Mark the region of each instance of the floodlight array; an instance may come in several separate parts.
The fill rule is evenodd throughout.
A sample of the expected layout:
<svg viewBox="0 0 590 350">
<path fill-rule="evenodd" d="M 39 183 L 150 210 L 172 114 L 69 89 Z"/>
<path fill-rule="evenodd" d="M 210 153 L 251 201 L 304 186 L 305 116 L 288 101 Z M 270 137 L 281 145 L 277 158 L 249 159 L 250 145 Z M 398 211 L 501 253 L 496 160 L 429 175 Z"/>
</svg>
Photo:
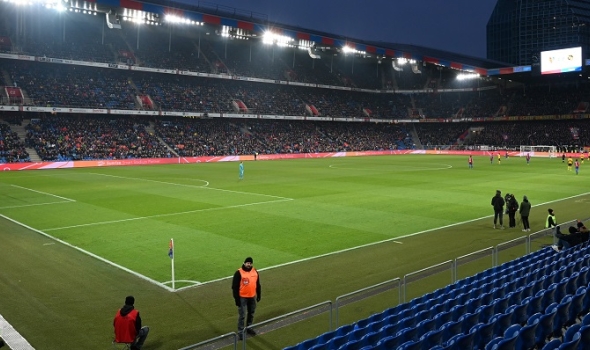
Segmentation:
<svg viewBox="0 0 590 350">
<path fill-rule="evenodd" d="M 165 21 L 174 24 L 183 24 L 198 25 L 202 26 L 205 23 L 192 20 L 182 17 L 170 14 L 167 14 L 164 18 Z"/>
<path fill-rule="evenodd" d="M 476 73 L 460 73 L 462 74 L 458 74 L 456 78 L 458 80 L 471 80 L 476 79 L 480 77 L 480 75 Z"/>
<path fill-rule="evenodd" d="M 286 36 L 274 33 L 270 31 L 268 31 L 263 34 L 262 39 L 262 43 L 265 44 L 270 45 L 274 45 L 286 47 L 292 47 L 296 46 L 294 42 L 295 41 L 293 38 Z"/>
</svg>

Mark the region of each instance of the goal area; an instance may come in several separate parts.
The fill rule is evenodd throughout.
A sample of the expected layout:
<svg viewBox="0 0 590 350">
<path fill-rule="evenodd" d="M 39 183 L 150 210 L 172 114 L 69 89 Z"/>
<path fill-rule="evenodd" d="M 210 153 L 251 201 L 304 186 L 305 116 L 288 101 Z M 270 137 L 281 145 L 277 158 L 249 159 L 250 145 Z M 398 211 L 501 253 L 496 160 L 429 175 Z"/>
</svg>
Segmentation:
<svg viewBox="0 0 590 350">
<path fill-rule="evenodd" d="M 557 152 L 557 147 L 555 146 L 540 145 L 536 146 L 529 146 L 521 145 L 520 148 L 520 156 L 526 156 L 527 152 L 530 156 L 534 156 L 536 152 L 537 153 L 542 153 L 546 154 L 550 157 L 552 158 L 556 156 Z"/>
</svg>

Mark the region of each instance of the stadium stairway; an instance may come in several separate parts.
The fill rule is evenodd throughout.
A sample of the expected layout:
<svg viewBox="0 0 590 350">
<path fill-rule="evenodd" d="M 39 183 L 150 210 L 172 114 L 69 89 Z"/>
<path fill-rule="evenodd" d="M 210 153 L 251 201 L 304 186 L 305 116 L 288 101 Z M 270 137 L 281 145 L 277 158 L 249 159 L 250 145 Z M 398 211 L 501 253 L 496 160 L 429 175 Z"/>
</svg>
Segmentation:
<svg viewBox="0 0 590 350">
<path fill-rule="evenodd" d="M 22 125 L 11 125 L 11 130 L 16 133 L 20 140 L 24 141 L 25 143 L 27 133 L 24 125 L 28 125 L 30 123 L 30 119 L 24 119 Z M 42 161 L 38 154 L 34 148 L 26 147 L 25 148 L 25 149 L 28 153 L 31 161 L 34 162 L 40 162 Z"/>
<path fill-rule="evenodd" d="M 411 129 L 408 130 L 412 138 L 412 141 L 415 146 L 416 149 L 423 149 L 423 145 L 422 145 L 419 137 L 415 127 L 412 123 L 411 125 Z"/>
<path fill-rule="evenodd" d="M 165 146 L 171 154 L 175 156 L 175 157 L 179 157 L 178 153 L 175 152 L 162 138 L 157 135 L 155 130 L 154 127 L 154 123 L 151 121 L 150 121 L 148 126 L 146 126 L 146 131 L 148 131 L 151 135 L 155 135 L 161 144 Z"/>
</svg>

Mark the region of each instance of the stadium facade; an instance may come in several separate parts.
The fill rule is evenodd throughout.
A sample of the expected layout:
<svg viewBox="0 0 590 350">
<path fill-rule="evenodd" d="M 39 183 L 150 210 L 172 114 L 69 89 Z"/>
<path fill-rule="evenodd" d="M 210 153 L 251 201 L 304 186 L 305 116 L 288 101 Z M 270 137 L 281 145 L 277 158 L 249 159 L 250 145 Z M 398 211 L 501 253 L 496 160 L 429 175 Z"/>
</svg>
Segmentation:
<svg viewBox="0 0 590 350">
<path fill-rule="evenodd" d="M 586 0 L 547 0 L 543 1 L 535 0 L 499 0 L 487 24 L 487 58 L 520 66 L 538 64 L 540 52 L 550 50 L 581 46 L 585 54 L 590 53 L 590 2 Z"/>
</svg>

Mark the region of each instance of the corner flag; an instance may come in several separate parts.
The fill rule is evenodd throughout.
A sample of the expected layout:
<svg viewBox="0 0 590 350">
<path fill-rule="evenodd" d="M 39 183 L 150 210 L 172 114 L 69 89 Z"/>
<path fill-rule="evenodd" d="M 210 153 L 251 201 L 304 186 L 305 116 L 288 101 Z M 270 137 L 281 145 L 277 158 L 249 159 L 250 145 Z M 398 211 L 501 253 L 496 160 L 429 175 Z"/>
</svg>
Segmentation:
<svg viewBox="0 0 590 350">
<path fill-rule="evenodd" d="M 168 256 L 170 257 L 171 261 L 172 282 L 172 288 L 174 291 L 175 287 L 175 282 L 174 263 L 174 243 L 172 237 L 169 242 L 169 247 Z"/>
</svg>

